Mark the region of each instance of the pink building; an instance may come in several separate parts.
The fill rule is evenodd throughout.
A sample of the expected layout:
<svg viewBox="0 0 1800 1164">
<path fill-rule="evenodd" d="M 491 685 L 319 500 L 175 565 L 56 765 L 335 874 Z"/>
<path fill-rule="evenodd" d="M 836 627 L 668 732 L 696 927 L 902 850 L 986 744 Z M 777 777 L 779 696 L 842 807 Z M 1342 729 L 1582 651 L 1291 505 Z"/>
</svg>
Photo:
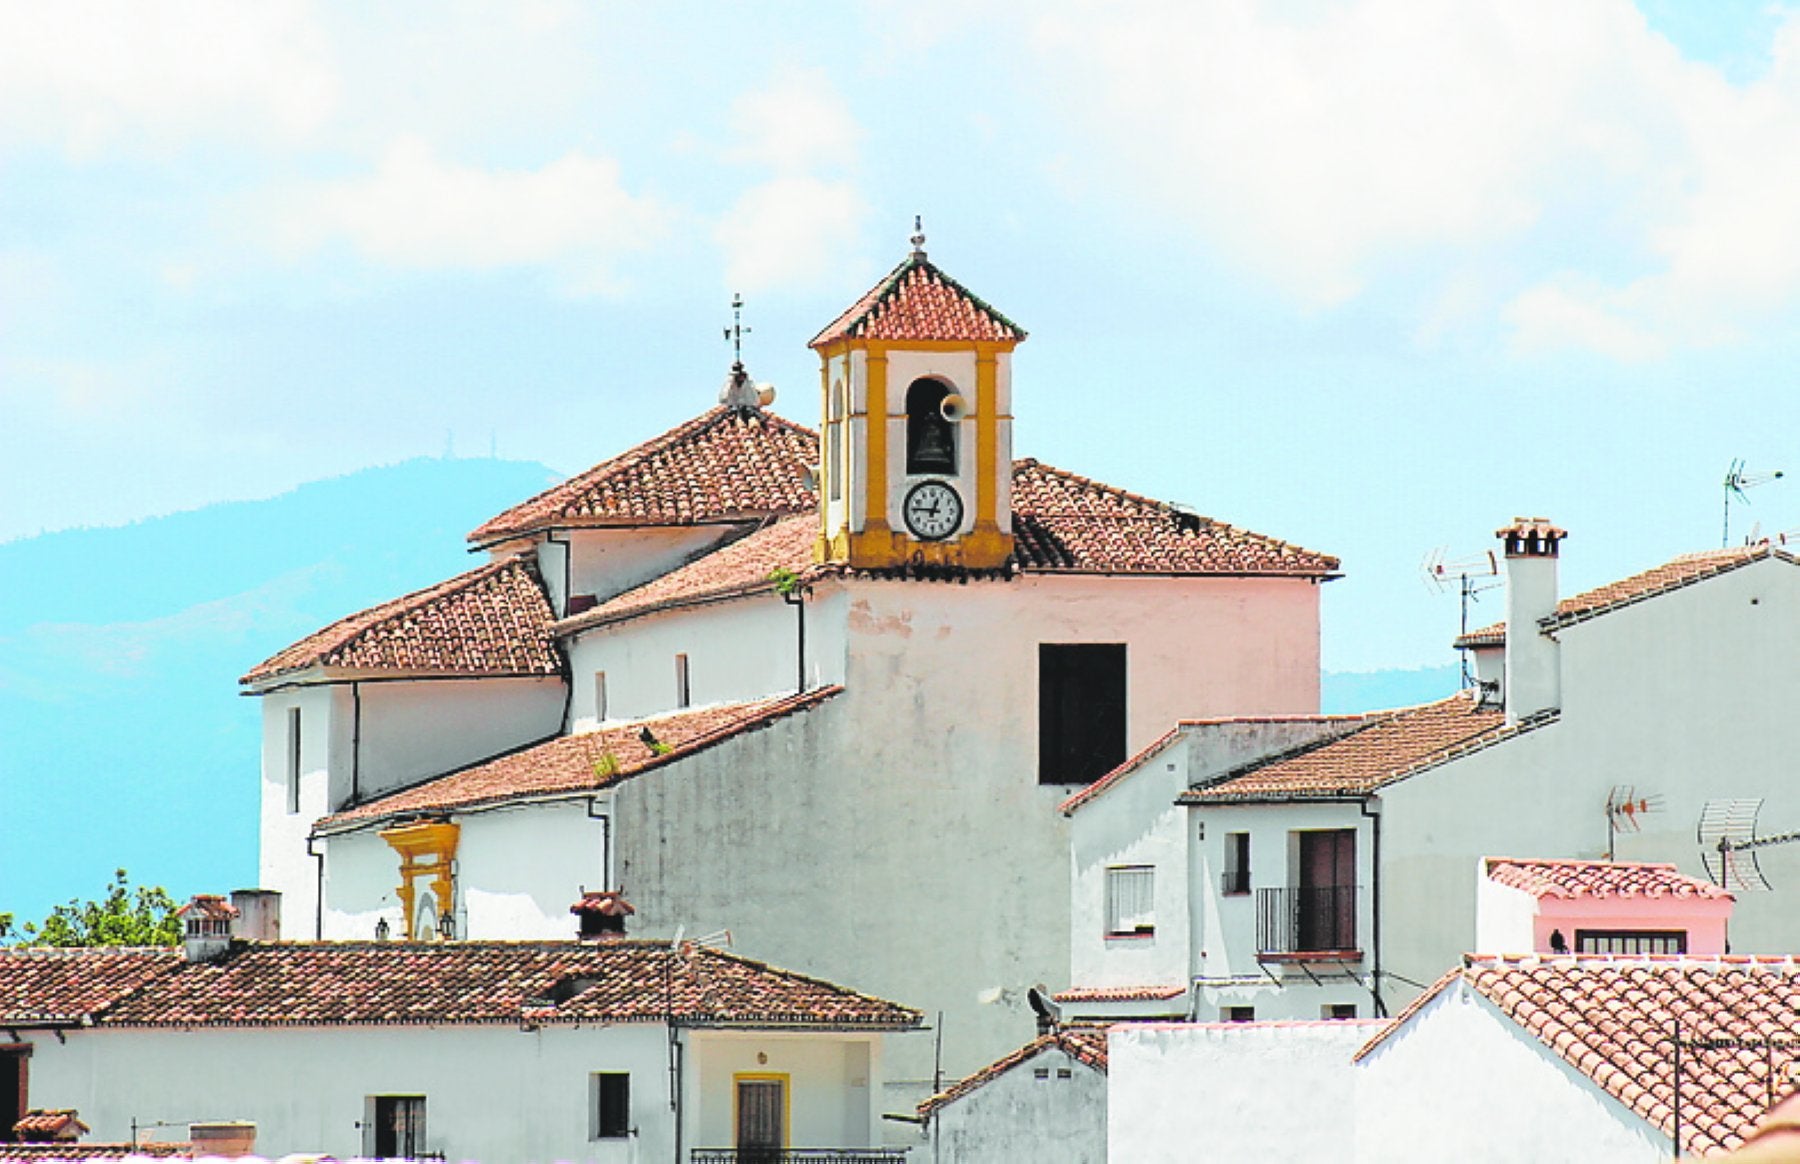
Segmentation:
<svg viewBox="0 0 1800 1164">
<path fill-rule="evenodd" d="M 1727 926 L 1734 906 L 1734 896 L 1713 884 L 1678 872 L 1673 864 L 1539 859 L 1483 858 L 1477 896 L 1477 948 L 1487 953 L 1684 954 L 1711 956 L 1727 953 Z"/>
</svg>

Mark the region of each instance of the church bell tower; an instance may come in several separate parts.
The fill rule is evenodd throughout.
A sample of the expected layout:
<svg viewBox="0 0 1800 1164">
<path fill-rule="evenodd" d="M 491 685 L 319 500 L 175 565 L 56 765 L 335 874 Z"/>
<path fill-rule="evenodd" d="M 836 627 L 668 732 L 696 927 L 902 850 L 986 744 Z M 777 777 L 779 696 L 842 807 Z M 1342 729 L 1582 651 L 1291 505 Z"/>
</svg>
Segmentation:
<svg viewBox="0 0 1800 1164">
<path fill-rule="evenodd" d="M 908 258 L 809 343 L 822 359 L 822 461 L 819 484 L 821 531 L 815 557 L 869 570 L 916 565 L 995 569 L 1011 555 L 1011 353 L 1027 333 L 934 266 L 925 255 L 923 233 L 915 233 Z"/>
</svg>

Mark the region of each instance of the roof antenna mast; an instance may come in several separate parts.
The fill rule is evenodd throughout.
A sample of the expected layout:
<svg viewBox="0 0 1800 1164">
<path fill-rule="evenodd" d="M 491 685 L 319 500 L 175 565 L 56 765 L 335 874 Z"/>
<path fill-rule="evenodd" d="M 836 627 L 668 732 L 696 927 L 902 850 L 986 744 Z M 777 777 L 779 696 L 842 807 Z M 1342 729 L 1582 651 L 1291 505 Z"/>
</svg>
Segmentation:
<svg viewBox="0 0 1800 1164">
<path fill-rule="evenodd" d="M 1730 548 L 1730 525 L 1731 507 L 1734 499 L 1748 504 L 1746 490 L 1784 477 L 1783 471 L 1761 472 L 1748 471 L 1744 459 L 1736 458 L 1731 463 L 1723 483 L 1723 517 L 1722 548 Z"/>
<path fill-rule="evenodd" d="M 1468 635 L 1470 606 L 1479 600 L 1480 593 L 1501 585 L 1498 556 L 1491 550 L 1453 560 L 1446 560 L 1446 547 L 1437 547 L 1428 553 L 1421 564 L 1421 573 L 1428 587 L 1438 593 L 1444 593 L 1454 583 L 1460 595 L 1460 637 Z M 1461 666 L 1461 688 L 1468 689 L 1476 687 L 1477 683 L 1468 652 L 1463 650 Z"/>
<path fill-rule="evenodd" d="M 914 255 L 921 260 L 926 257 L 925 246 L 926 238 L 922 225 L 922 215 L 915 214 L 914 232 L 910 239 Z"/>
</svg>

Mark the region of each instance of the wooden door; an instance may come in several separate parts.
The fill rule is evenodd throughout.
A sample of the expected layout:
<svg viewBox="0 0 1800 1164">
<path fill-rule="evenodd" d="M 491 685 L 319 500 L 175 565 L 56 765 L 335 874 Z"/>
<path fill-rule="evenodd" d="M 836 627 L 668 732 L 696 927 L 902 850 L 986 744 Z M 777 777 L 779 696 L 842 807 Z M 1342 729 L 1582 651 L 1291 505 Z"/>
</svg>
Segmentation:
<svg viewBox="0 0 1800 1164">
<path fill-rule="evenodd" d="M 785 1084 L 783 1080 L 770 1078 L 740 1078 L 737 1082 L 737 1144 L 739 1160 L 746 1164 L 761 1164 L 777 1160 L 786 1143 L 786 1107 Z"/>
<path fill-rule="evenodd" d="M 1354 829 L 1301 832 L 1299 838 L 1300 883 L 1297 890 L 1298 936 L 1300 949 L 1310 951 L 1355 949 L 1355 904 L 1356 862 Z"/>
</svg>

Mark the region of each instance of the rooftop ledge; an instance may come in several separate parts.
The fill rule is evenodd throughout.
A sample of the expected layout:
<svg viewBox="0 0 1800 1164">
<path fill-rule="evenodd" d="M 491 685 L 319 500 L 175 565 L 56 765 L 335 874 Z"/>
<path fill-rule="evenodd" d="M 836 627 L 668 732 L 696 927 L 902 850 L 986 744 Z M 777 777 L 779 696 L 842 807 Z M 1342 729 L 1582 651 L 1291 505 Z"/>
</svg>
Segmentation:
<svg viewBox="0 0 1800 1164">
<path fill-rule="evenodd" d="M 1363 952 L 1359 949 L 1289 952 L 1258 952 L 1257 961 L 1264 963 L 1326 963 L 1359 962 L 1363 960 Z"/>
</svg>

